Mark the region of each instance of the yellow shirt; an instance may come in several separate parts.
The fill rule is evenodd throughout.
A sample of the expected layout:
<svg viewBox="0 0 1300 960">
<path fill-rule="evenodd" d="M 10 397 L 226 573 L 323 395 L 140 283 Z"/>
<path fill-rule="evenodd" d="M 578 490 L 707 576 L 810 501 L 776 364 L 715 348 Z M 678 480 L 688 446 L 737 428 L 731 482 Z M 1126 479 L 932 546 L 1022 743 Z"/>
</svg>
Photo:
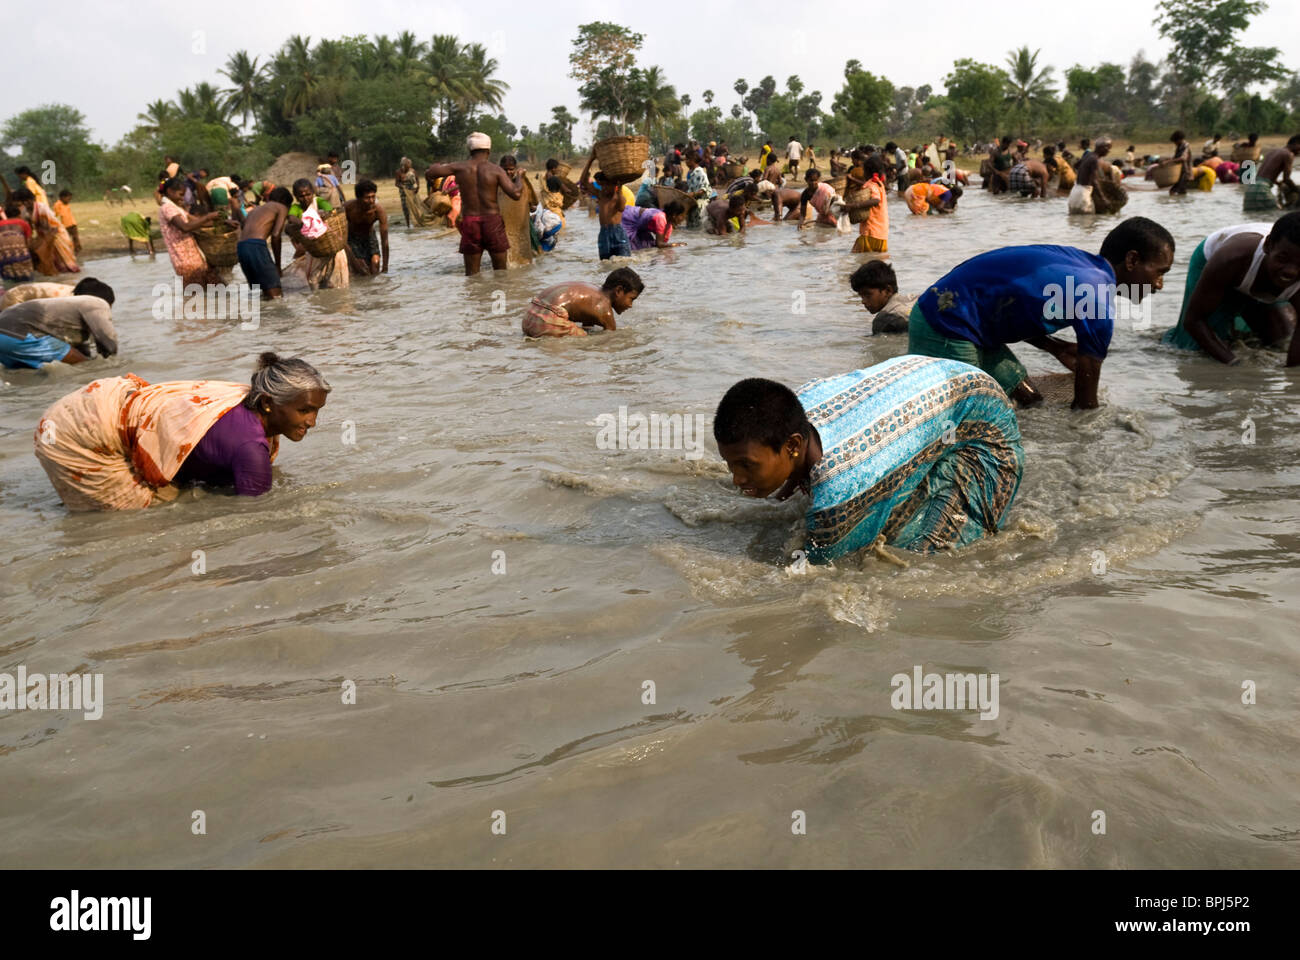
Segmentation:
<svg viewBox="0 0 1300 960">
<path fill-rule="evenodd" d="M 626 206 L 635 206 L 635 195 L 628 185 L 624 184 L 621 189 L 625 202 Z"/>
<path fill-rule="evenodd" d="M 29 175 L 24 179 L 24 185 L 34 194 L 37 201 L 48 205 L 48 198 L 44 190 L 34 178 Z"/>
</svg>

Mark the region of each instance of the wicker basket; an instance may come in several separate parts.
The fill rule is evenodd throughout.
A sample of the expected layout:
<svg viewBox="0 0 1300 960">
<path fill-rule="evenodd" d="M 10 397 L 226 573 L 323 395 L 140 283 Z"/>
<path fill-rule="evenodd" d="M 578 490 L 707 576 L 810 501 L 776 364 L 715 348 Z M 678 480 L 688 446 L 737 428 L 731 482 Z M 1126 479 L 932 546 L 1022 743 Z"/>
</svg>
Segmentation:
<svg viewBox="0 0 1300 960">
<path fill-rule="evenodd" d="M 200 229 L 194 237 L 209 266 L 217 268 L 231 268 L 238 262 L 237 247 L 239 240 L 240 230 L 224 222 L 220 222 Z"/>
<path fill-rule="evenodd" d="M 1169 164 L 1169 165 L 1158 167 L 1153 173 L 1153 180 L 1157 187 L 1163 188 L 1172 186 L 1178 179 L 1181 166 L 1180 164 Z"/>
<path fill-rule="evenodd" d="M 568 178 L 572 168 L 567 164 L 560 162 L 555 169 L 554 174 L 562 178 Z M 648 154 L 648 146 L 647 148 L 647 156 Z"/>
<path fill-rule="evenodd" d="M 434 191 L 423 201 L 430 214 L 436 217 L 445 216 L 452 210 L 453 204 L 451 198 L 445 193 L 441 191 Z"/>
<path fill-rule="evenodd" d="M 1261 149 L 1258 144 L 1254 147 L 1234 147 L 1230 157 L 1231 161 L 1237 163 L 1242 163 L 1248 161 L 1259 161 L 1261 154 Z"/>
<path fill-rule="evenodd" d="M 864 202 L 870 198 L 869 192 L 864 189 L 858 189 L 843 195 L 846 204 L 852 204 Z M 870 208 L 851 209 L 848 213 L 850 224 L 859 224 L 868 219 Z M 841 193 L 840 189 L 835 192 Z"/>
<path fill-rule="evenodd" d="M 689 211 L 692 205 L 696 205 L 696 200 L 688 194 L 675 188 L 659 185 L 654 188 L 656 196 L 656 202 L 659 209 L 664 209 L 670 201 L 677 200 Z"/>
<path fill-rule="evenodd" d="M 616 183 L 626 183 L 641 178 L 644 172 L 644 166 L 649 156 L 649 139 L 643 136 L 619 136 L 605 139 L 595 144 L 595 150 L 602 181 Z"/>
<path fill-rule="evenodd" d="M 332 257 L 343 248 L 347 234 L 347 222 L 345 212 L 335 209 L 322 217 L 328 228 L 327 232 L 316 238 L 307 238 L 298 233 L 297 238 L 307 252 L 314 258 L 323 259 Z"/>
<path fill-rule="evenodd" d="M 744 165 L 740 163 L 730 162 L 723 165 L 723 173 L 726 178 L 733 180 L 746 175 Z"/>
</svg>

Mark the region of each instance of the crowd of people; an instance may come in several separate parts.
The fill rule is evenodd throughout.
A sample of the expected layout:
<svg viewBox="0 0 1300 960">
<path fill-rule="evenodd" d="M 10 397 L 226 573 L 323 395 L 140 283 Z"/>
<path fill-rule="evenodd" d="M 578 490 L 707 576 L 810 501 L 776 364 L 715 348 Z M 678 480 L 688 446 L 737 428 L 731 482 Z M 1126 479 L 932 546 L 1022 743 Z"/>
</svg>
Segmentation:
<svg viewBox="0 0 1300 960">
<path fill-rule="evenodd" d="M 502 205 L 527 215 L 533 252 L 553 249 L 564 229 L 565 211 L 585 199 L 599 223 L 596 254 L 601 261 L 680 244 L 675 231 L 695 225 L 716 236 L 793 220 L 799 228 L 860 226 L 853 251 L 871 255 L 848 278 L 879 336 L 908 335 L 902 355 L 870 368 L 815 380 L 795 391 L 773 381 L 746 378 L 725 392 L 714 420 L 715 439 L 737 489 L 754 498 L 807 492 L 809 559 L 827 561 L 883 545 L 924 552 L 963 546 L 999 531 L 1016 494 L 1026 460 L 1015 410 L 1045 399 L 1010 345 L 1024 342 L 1051 355 L 1073 378 L 1073 408 L 1096 408 L 1102 367 L 1111 345 L 1118 296 L 1137 304 L 1160 291 L 1176 255 L 1173 235 L 1152 219 L 1131 216 L 1108 232 L 1097 252 L 1061 245 L 1011 245 L 967 259 L 915 295 L 901 294 L 888 255 L 890 196 L 900 194 L 912 215 L 952 214 L 967 177 L 955 168 L 956 144 L 942 138 L 909 152 L 892 143 L 829 150 L 823 172 L 814 149 L 791 137 L 780 154 L 769 139 L 749 170 L 722 144 L 681 143 L 646 164 L 640 178 L 593 173 L 595 149 L 575 183 L 553 158 L 535 192 L 514 156 L 492 162 L 490 138 L 477 132 L 468 138 L 466 159 L 427 166 L 423 199 L 414 165 L 405 157 L 395 175 L 408 228 L 440 221 L 457 228 L 466 275 L 478 274 L 485 252 L 494 269 L 505 269 L 511 245 Z M 212 381 L 148 384 L 133 375 L 96 380 L 52 405 L 36 427 L 36 455 L 69 509 L 121 509 L 161 502 L 189 483 L 231 487 L 241 495 L 265 493 L 280 435 L 300 441 L 312 427 L 331 387 L 306 361 L 264 354 L 249 385 Z M 228 278 L 206 262 L 195 235 L 217 224 L 239 232 L 237 259 L 249 283 L 273 299 L 295 273 L 307 288 L 347 286 L 350 276 L 388 272 L 388 218 L 372 181 L 360 180 L 347 200 L 336 155 L 290 186 L 185 172 L 169 157 L 158 185 L 159 223 L 173 268 L 186 284 L 211 284 Z M 1239 362 L 1232 343 L 1241 337 L 1286 351 L 1286 365 L 1299 367 L 1300 213 L 1219 228 L 1192 252 L 1179 320 L 1163 340 L 1228 364 Z M 26 282 L 10 288 L 0 311 L 0 360 L 9 368 L 116 353 L 112 288 L 89 277 L 76 286 Z M 1071 213 L 1119 209 L 1109 188 L 1139 170 L 1131 148 L 1124 162 L 1108 160 L 1110 140 L 1083 141 L 1077 161 L 1062 144 L 1040 145 L 1042 160 L 1031 159 L 1029 144 L 1006 137 L 989 147 L 981 185 L 995 194 L 1067 197 Z M 523 334 L 534 339 L 610 333 L 646 288 L 630 266 L 617 266 L 598 284 L 574 280 L 553 284 L 532 297 L 520 320 Z M 29 175 L 22 170 L 14 217 L 44 236 L 40 261 L 64 267 L 76 240 Z M 1300 152 L 1300 137 L 1229 172 L 1250 186 L 1269 185 L 1273 210 L 1292 197 L 1292 158 Z M 1180 132 L 1170 158 L 1143 158 L 1146 174 L 1173 166 L 1175 193 L 1209 174 L 1227 183 L 1215 138 L 1195 162 Z M 346 229 L 346 243 L 329 256 L 312 254 L 311 239 Z M 282 267 L 282 237 L 288 233 L 296 255 Z"/>
</svg>

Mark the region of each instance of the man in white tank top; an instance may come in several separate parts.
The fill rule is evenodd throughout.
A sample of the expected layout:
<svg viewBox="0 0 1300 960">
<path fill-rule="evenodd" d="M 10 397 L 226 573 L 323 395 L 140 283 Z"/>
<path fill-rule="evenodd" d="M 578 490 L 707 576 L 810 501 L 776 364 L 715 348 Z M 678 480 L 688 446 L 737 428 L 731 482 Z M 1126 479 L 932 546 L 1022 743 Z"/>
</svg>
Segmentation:
<svg viewBox="0 0 1300 960">
<path fill-rule="evenodd" d="M 1239 362 L 1229 345 L 1236 337 L 1253 333 L 1265 346 L 1280 347 L 1290 338 L 1287 366 L 1300 365 L 1300 339 L 1293 336 L 1300 299 L 1300 213 L 1291 213 L 1272 223 L 1254 223 L 1227 227 L 1213 233 L 1200 244 L 1191 258 L 1179 324 L 1164 335 L 1164 342 L 1187 349 L 1201 349 L 1225 365 Z"/>
</svg>

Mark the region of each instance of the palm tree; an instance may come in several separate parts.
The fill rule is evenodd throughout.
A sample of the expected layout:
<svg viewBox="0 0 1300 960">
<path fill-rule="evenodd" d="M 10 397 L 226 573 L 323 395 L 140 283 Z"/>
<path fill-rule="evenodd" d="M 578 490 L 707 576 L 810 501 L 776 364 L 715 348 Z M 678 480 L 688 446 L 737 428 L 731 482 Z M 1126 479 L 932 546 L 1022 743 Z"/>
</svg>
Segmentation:
<svg viewBox="0 0 1300 960">
<path fill-rule="evenodd" d="M 424 65 L 427 69 L 426 82 L 438 107 L 438 123 L 440 128 L 446 117 L 447 110 L 454 104 L 463 102 L 466 96 L 467 86 L 466 66 L 460 42 L 454 35 L 434 35 L 424 58 Z"/>
<path fill-rule="evenodd" d="M 223 107 L 229 115 L 240 114 L 242 118 L 242 126 L 247 127 L 250 114 L 254 113 L 260 99 L 259 88 L 265 80 L 266 67 L 258 65 L 258 57 L 250 58 L 245 50 L 236 52 L 229 57 L 224 68 L 218 71 L 231 82 L 231 86 L 224 91 Z"/>
<path fill-rule="evenodd" d="M 396 72 L 397 54 L 397 47 L 393 40 L 385 35 L 379 35 L 370 44 L 369 55 L 361 62 L 365 78 L 375 78 Z"/>
<path fill-rule="evenodd" d="M 310 38 L 292 34 L 277 56 L 274 66 L 277 72 L 282 74 L 285 89 L 283 111 L 288 118 L 309 111 L 320 88 L 320 77 L 313 60 L 310 47 Z"/>
<path fill-rule="evenodd" d="M 505 92 L 509 90 L 509 84 L 493 77 L 499 66 L 497 60 L 488 56 L 486 49 L 482 44 L 473 43 L 465 46 L 462 52 L 466 82 L 466 89 L 463 95 L 462 105 L 468 114 L 472 116 L 475 107 L 482 105 L 492 110 L 500 110 Z"/>
<path fill-rule="evenodd" d="M 399 75 L 405 75 L 422 66 L 420 62 L 427 49 L 426 45 L 417 39 L 411 31 L 403 31 L 396 39 L 396 48 L 394 68 Z"/>
<path fill-rule="evenodd" d="M 220 91 L 210 83 L 200 82 L 192 90 L 188 88 L 178 91 L 177 100 L 181 114 L 187 118 L 200 120 L 205 123 L 225 124 L 226 114 L 222 107 Z"/>
<path fill-rule="evenodd" d="M 674 85 L 666 84 L 663 70 L 657 65 L 642 71 L 638 71 L 628 112 L 630 118 L 641 125 L 643 134 L 653 141 L 657 133 L 662 134 L 668 120 L 676 117 L 679 112 L 677 96 Z"/>
<path fill-rule="evenodd" d="M 154 133 L 159 133 L 163 127 L 177 118 L 178 109 L 175 103 L 159 99 L 147 104 L 144 112 L 137 114 L 137 119 L 141 121 L 147 130 Z"/>
<path fill-rule="evenodd" d="M 1023 46 L 1009 53 L 1006 61 L 1011 71 L 1006 84 L 1005 99 L 1019 115 L 1022 131 L 1025 124 L 1026 117 L 1031 108 L 1055 96 L 1056 92 L 1050 80 L 1053 67 L 1036 68 L 1040 49 L 1031 54 L 1027 46 Z"/>
<path fill-rule="evenodd" d="M 580 119 L 569 113 L 566 106 L 559 105 L 552 108 L 552 116 L 554 124 L 562 133 L 564 142 L 572 144 L 572 127 Z"/>
<path fill-rule="evenodd" d="M 680 100 L 683 110 L 685 110 L 689 108 L 691 101 L 691 96 L 688 94 L 684 94 L 680 96 Z"/>
<path fill-rule="evenodd" d="M 711 89 L 707 89 L 703 92 L 702 96 L 707 106 L 711 106 L 714 98 L 714 93 Z"/>
</svg>

